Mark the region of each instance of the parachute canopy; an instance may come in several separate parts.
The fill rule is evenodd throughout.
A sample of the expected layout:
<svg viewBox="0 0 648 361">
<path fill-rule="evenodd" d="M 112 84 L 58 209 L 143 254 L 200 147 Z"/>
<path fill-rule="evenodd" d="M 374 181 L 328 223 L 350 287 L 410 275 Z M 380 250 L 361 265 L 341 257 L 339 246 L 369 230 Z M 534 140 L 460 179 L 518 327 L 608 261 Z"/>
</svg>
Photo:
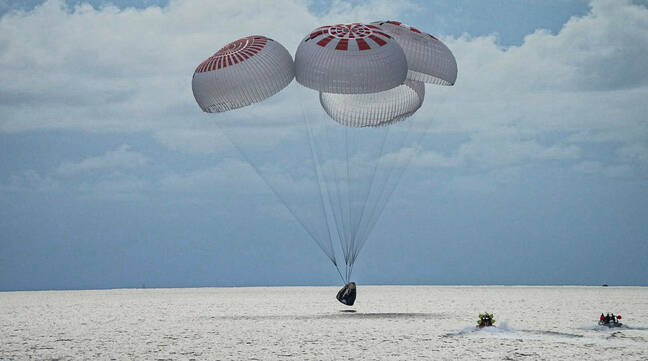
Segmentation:
<svg viewBox="0 0 648 361">
<path fill-rule="evenodd" d="M 379 27 L 382 31 L 390 35 L 396 40 L 403 50 L 407 59 L 408 67 L 408 79 L 415 80 L 438 85 L 454 85 L 457 75 L 457 66 L 456 61 L 451 51 L 439 40 L 435 37 L 416 28 L 409 26 L 397 21 L 378 21 L 370 24 Z"/>
<path fill-rule="evenodd" d="M 343 125 L 352 127 L 385 126 L 397 121 L 402 120 L 411 115 L 422 106 L 425 93 L 424 83 L 416 81 L 406 80 L 400 85 L 386 91 L 364 94 L 350 94 L 320 93 L 320 102 L 322 107 L 331 118 Z"/>
<path fill-rule="evenodd" d="M 271 39 L 258 35 L 253 35 L 229 43 L 199 65 L 194 72 L 192 83 L 192 87 L 195 99 L 204 112 L 222 112 L 246 106 L 263 100 L 275 94 L 287 86 L 292 80 L 294 76 L 294 65 L 291 55 L 282 45 Z"/>
<path fill-rule="evenodd" d="M 406 79 L 407 71 L 407 61 L 403 51 L 393 38 L 376 26 L 357 23 L 318 27 L 301 41 L 295 55 L 295 72 L 297 81 L 304 86 L 322 92 L 345 94 L 363 94 L 383 91 L 396 87 Z"/>
</svg>

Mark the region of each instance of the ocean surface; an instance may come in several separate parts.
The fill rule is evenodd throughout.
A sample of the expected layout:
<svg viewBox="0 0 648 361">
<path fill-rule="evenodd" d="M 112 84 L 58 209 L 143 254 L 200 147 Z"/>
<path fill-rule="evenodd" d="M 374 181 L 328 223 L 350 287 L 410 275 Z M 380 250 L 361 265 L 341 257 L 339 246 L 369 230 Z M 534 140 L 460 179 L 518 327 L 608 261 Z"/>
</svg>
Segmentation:
<svg viewBox="0 0 648 361">
<path fill-rule="evenodd" d="M 334 299 L 338 287 L 281 287 L 172 289 L 128 289 L 77 291 L 0 292 L 0 359 L 15 360 L 29 359 L 48 360 L 84 359 L 217 360 L 355 360 L 393 359 L 397 360 L 436 359 L 555 360 L 565 359 L 648 360 L 648 287 L 574 287 L 368 286 L 358 285 L 358 299 L 353 307 L 344 306 Z M 601 311 L 621 314 L 624 327 L 616 329 L 596 326 Z M 497 328 L 475 329 L 477 315 L 485 310 L 494 314 Z"/>
</svg>

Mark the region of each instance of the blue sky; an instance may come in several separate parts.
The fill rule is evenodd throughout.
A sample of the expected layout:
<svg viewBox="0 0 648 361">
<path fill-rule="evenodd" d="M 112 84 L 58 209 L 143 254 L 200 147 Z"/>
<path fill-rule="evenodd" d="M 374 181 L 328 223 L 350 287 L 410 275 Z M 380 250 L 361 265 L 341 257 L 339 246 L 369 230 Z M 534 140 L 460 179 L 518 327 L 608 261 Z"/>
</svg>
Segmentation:
<svg viewBox="0 0 648 361">
<path fill-rule="evenodd" d="M 339 277 L 323 254 L 214 126 L 214 116 L 201 113 L 191 94 L 191 76 L 195 66 L 227 42 L 252 34 L 265 34 L 283 43 L 293 54 L 300 39 L 313 28 L 329 23 L 397 19 L 441 37 L 457 58 L 459 76 L 454 88 L 429 88 L 419 116 L 432 122 L 421 153 L 416 156 L 358 260 L 353 277 L 361 284 L 616 284 L 645 285 L 648 278 L 648 79 L 645 63 L 648 53 L 648 9 L 643 1 L 408 1 L 235 1 L 155 1 L 127 2 L 0 1 L 0 265 L 0 290 L 135 287 L 337 284 Z M 284 108 L 286 117 L 298 117 L 290 90 L 258 109 Z"/>
</svg>

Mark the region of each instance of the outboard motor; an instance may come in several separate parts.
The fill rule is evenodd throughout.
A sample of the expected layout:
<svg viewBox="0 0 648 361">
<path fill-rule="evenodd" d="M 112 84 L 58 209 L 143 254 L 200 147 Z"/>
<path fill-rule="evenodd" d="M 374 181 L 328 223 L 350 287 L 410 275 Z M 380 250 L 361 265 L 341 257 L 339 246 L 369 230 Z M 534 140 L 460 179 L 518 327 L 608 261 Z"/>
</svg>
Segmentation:
<svg viewBox="0 0 648 361">
<path fill-rule="evenodd" d="M 347 284 L 338 292 L 336 297 L 338 301 L 346 305 L 351 306 L 354 304 L 356 297 L 356 286 L 355 282 L 351 282 Z"/>
</svg>

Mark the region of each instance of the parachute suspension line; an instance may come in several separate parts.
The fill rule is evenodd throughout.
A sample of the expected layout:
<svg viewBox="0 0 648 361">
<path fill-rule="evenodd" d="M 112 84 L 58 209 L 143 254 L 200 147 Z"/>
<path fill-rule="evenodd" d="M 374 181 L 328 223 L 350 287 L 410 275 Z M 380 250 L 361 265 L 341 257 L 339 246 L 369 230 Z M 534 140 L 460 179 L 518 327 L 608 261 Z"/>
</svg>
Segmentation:
<svg viewBox="0 0 648 361">
<path fill-rule="evenodd" d="M 358 202 L 359 189 L 362 189 L 361 182 L 363 180 L 361 166 L 362 163 L 361 154 L 358 150 L 359 144 L 358 133 L 363 129 L 351 128 L 345 125 L 345 139 L 347 147 L 346 157 L 347 179 L 347 196 L 349 211 L 349 233 L 346 240 L 348 252 L 347 261 L 347 279 L 351 279 L 351 267 L 353 263 L 352 255 L 354 248 L 354 244 L 353 240 L 357 231 L 357 223 L 356 219 L 358 214 L 357 206 Z M 361 164 L 355 164 L 359 162 Z"/>
<path fill-rule="evenodd" d="M 264 182 L 268 186 L 279 201 L 285 206 L 295 219 L 309 235 L 315 242 L 318 246 L 327 256 L 331 261 L 337 268 L 337 264 L 334 257 L 334 254 L 332 255 L 322 246 L 315 235 L 297 215 L 295 212 L 280 195 L 280 194 L 272 185 L 259 169 L 243 151 L 230 137 L 226 132 L 221 129 L 221 131 L 232 145 L 233 145 L 245 160 L 255 171 Z"/>
<path fill-rule="evenodd" d="M 341 229 L 338 240 L 345 259 L 345 264 L 346 266 L 345 239 L 349 228 L 348 221 L 348 210 L 344 206 L 343 196 L 342 194 L 343 190 L 341 182 L 341 174 L 344 173 L 342 169 L 338 169 L 337 164 L 341 163 L 338 161 L 332 161 L 330 165 L 333 171 L 333 180 L 329 183 L 335 186 L 336 194 L 337 203 L 335 204 L 331 203 L 331 208 L 339 221 Z M 342 147 L 336 147 L 334 150 L 333 143 L 333 139 L 338 139 L 340 138 L 331 131 L 331 129 L 338 125 L 325 123 L 324 130 L 325 128 L 327 136 L 326 139 L 329 147 L 328 154 L 332 154 L 336 151 L 340 151 Z"/>
<path fill-rule="evenodd" d="M 371 223 L 365 229 L 365 233 L 363 244 L 360 245 L 358 252 L 362 249 L 367 238 L 384 211 L 386 205 L 399 184 L 402 177 L 415 155 L 414 153 L 405 159 L 405 164 L 401 169 L 394 168 L 390 173 L 397 173 L 386 196 L 379 199 L 379 203 L 376 209 L 378 210 L 378 215 L 372 219 Z M 415 135 L 413 145 L 417 148 L 415 154 L 420 148 L 420 144 L 423 138 L 427 133 L 432 123 L 431 121 L 427 122 L 420 122 L 424 123 L 423 129 L 419 132 L 410 128 L 415 128 L 416 122 L 412 121 L 404 132 L 405 136 L 397 149 L 401 149 L 409 137 L 409 134 L 414 133 Z M 391 174 L 386 180 L 388 181 L 391 177 Z"/>
<path fill-rule="evenodd" d="M 392 175 L 398 168 L 398 162 L 396 165 L 386 166 L 384 170 L 384 174 L 381 178 L 379 182 L 372 184 L 372 191 L 374 191 L 375 198 L 372 204 L 369 208 L 369 216 L 364 219 L 365 222 L 361 225 L 359 231 L 360 235 L 358 238 L 360 244 L 355 251 L 354 257 L 356 257 L 368 238 L 370 232 L 377 221 L 376 213 L 379 209 L 381 204 L 381 200 L 385 198 L 384 196 L 389 193 L 386 189 L 390 189 L 387 186 Z M 399 150 L 403 148 L 402 147 L 407 137 L 405 136 L 399 141 L 395 141 L 398 146 L 394 149 Z M 383 155 L 383 151 L 378 162 L 381 166 L 385 161 Z M 407 131 L 400 133 L 403 134 L 407 134 Z"/>
<path fill-rule="evenodd" d="M 349 128 L 345 126 L 344 131 L 345 135 L 344 139 L 345 143 L 345 160 L 344 164 L 346 169 L 345 185 L 347 206 L 349 219 L 348 218 L 349 224 L 348 232 L 345 239 L 346 251 L 346 265 L 347 279 L 350 279 L 349 270 L 351 262 L 352 247 L 351 240 L 354 232 L 353 209 L 353 204 L 352 200 L 354 192 L 354 180 L 352 177 L 350 161 L 353 161 L 349 154 L 353 155 L 351 148 L 355 143 L 349 138 L 354 135 L 349 133 Z"/>
<path fill-rule="evenodd" d="M 323 192 L 327 191 L 325 188 L 326 185 L 322 186 L 322 171 L 321 171 L 319 158 L 314 150 L 313 143 L 313 139 L 314 139 L 311 127 L 310 121 L 307 120 L 303 107 L 303 105 L 300 105 L 309 140 L 308 142 L 316 174 L 317 181 L 319 192 L 320 205 L 322 212 L 325 217 L 327 234 L 328 234 L 329 247 L 333 250 L 332 240 L 332 236 L 330 230 L 330 226 L 325 207 L 325 201 L 323 197 Z M 335 255 L 333 252 L 333 257 L 335 261 Z M 333 263 L 337 265 L 336 261 Z"/>
<path fill-rule="evenodd" d="M 348 251 L 347 264 L 348 278 L 350 278 L 350 267 L 352 263 L 351 255 L 353 252 L 353 239 L 357 230 L 356 219 L 357 214 L 356 205 L 356 199 L 358 191 L 359 183 L 362 178 L 356 174 L 361 165 L 353 163 L 359 161 L 357 148 L 358 146 L 358 140 L 356 136 L 358 129 L 345 126 L 345 139 L 347 146 L 346 161 L 347 179 L 347 196 L 349 211 L 349 233 L 346 242 Z"/>
<path fill-rule="evenodd" d="M 357 231 L 357 225 L 356 221 L 357 215 L 357 189 L 362 189 L 360 183 L 363 177 L 357 173 L 360 172 L 361 165 L 353 163 L 361 161 L 358 150 L 359 142 L 357 134 L 362 129 L 345 127 L 346 154 L 346 163 L 347 176 L 346 181 L 347 197 L 349 213 L 349 233 L 345 241 L 346 241 L 348 252 L 347 267 L 349 270 L 348 278 L 351 278 L 350 267 L 353 262 L 352 257 L 354 244 L 353 239 Z"/>
<path fill-rule="evenodd" d="M 350 270 L 347 264 L 354 250 L 349 243 L 353 230 L 350 218 L 353 214 L 350 208 L 351 186 L 352 168 L 349 162 L 331 161 L 327 165 L 322 164 L 323 154 L 332 155 L 343 150 L 343 159 L 350 158 L 354 154 L 352 136 L 347 127 L 329 121 L 319 122 L 316 127 L 313 120 L 306 116 L 310 128 L 308 134 L 312 141 L 313 152 L 316 156 L 314 160 L 318 163 L 320 175 L 325 179 L 322 189 L 328 193 L 324 199 L 329 201 L 325 205 L 332 216 L 331 223 L 335 224 L 342 252 L 345 257 L 345 277 L 341 277 L 348 283 L 350 276 Z M 325 137 L 315 136 L 315 129 L 324 130 Z M 342 169 L 338 170 L 336 165 L 344 167 L 348 165 L 348 169 Z M 340 135 L 339 131 L 345 131 L 344 137 Z M 345 141 L 344 147 L 340 146 L 340 141 Z M 345 176 L 350 180 L 345 182 Z M 341 193 L 346 191 L 346 197 Z M 329 178 L 332 173 L 333 181 Z M 331 167 L 333 171 L 329 173 Z"/>
<path fill-rule="evenodd" d="M 351 276 L 353 264 L 349 264 L 351 265 L 347 265 L 346 269 L 347 273 L 347 280 L 350 280 L 351 278 Z"/>
<path fill-rule="evenodd" d="M 353 264 L 352 264 L 347 267 L 347 279 L 351 279 L 353 268 Z"/>
<path fill-rule="evenodd" d="M 326 185 L 329 210 L 332 215 L 338 236 L 338 239 L 343 255 L 345 255 L 345 267 L 348 252 L 345 253 L 345 240 L 348 233 L 348 211 L 344 206 L 345 204 L 342 193 L 344 191 L 341 182 L 341 176 L 345 172 L 337 167 L 342 163 L 334 155 L 345 150 L 339 143 L 343 138 L 335 130 L 343 129 L 336 123 L 322 120 L 319 124 L 325 136 L 321 137 L 313 137 L 315 149 L 321 153 L 333 158 L 333 159 L 320 167 L 327 169 L 322 172 L 326 179 L 325 182 Z M 335 147 L 333 140 L 337 140 Z M 323 159 L 323 156 L 318 159 Z"/>
<path fill-rule="evenodd" d="M 300 103 L 304 123 L 308 136 L 308 142 L 316 174 L 317 182 L 319 190 L 320 206 L 326 222 L 326 230 L 328 234 L 328 240 L 329 246 L 332 252 L 331 259 L 339 274 L 340 273 L 339 266 L 338 266 L 333 247 L 329 221 L 325 207 L 325 202 L 323 192 L 329 192 L 325 189 L 326 185 L 322 186 L 322 175 L 319 158 L 314 150 L 313 143 L 313 135 L 310 122 L 306 116 L 302 105 Z"/>
<path fill-rule="evenodd" d="M 357 249 L 354 256 L 357 257 L 357 256 L 364 245 L 375 225 L 379 219 L 386 204 L 391 197 L 395 188 L 407 167 L 408 161 L 405 165 L 401 164 L 399 165 L 401 159 L 396 159 L 396 166 L 388 167 L 389 169 L 384 178 L 384 182 L 379 185 L 380 189 L 377 193 L 378 197 L 374 205 L 371 210 L 370 216 L 366 218 L 367 222 L 366 221 L 362 230 L 360 240 L 361 244 Z M 413 122 L 408 122 L 408 126 L 406 130 L 401 132 L 402 136 L 401 139 L 396 142 L 397 145 L 396 150 L 402 150 L 404 144 L 405 144 Z M 393 174 L 396 174 L 395 181 L 396 182 L 390 183 Z"/>
<path fill-rule="evenodd" d="M 335 190 L 335 197 L 329 197 L 332 212 L 335 216 L 336 222 L 336 226 L 338 230 L 338 239 L 341 249 L 344 250 L 343 241 L 348 228 L 345 221 L 346 220 L 341 193 L 342 193 L 341 185 L 339 183 L 340 176 L 334 160 L 329 165 L 333 172 L 333 180 L 329 178 L 328 183 L 332 185 Z M 330 130 L 333 125 L 328 125 L 327 122 L 323 122 L 326 135 L 325 139 L 328 146 L 327 154 L 331 155 L 334 151 L 334 148 L 332 144 L 332 140 L 334 136 Z M 337 199 L 337 203 L 333 202 Z"/>
<path fill-rule="evenodd" d="M 374 220 L 371 221 L 370 225 L 365 228 L 365 233 L 363 242 L 357 250 L 358 254 L 364 245 L 375 225 L 382 215 L 386 206 L 397 187 L 410 162 L 408 160 L 407 163 L 402 169 L 399 169 L 396 173 L 395 181 L 388 186 L 387 187 L 388 190 L 385 192 L 386 196 L 381 198 L 375 209 L 378 212 Z"/>
<path fill-rule="evenodd" d="M 346 279 L 343 277 L 341 272 L 338 266 L 336 264 L 336 269 L 343 283 L 346 284 L 348 283 L 348 279 Z"/>
<path fill-rule="evenodd" d="M 383 134 L 378 154 L 377 155 L 378 159 L 375 163 L 369 183 L 369 187 L 363 187 L 366 189 L 360 215 L 355 226 L 355 230 L 352 242 L 354 253 L 358 242 L 362 242 L 358 237 L 360 234 L 360 227 L 364 218 L 367 207 L 376 178 L 378 169 L 382 159 L 387 138 L 391 127 L 385 127 L 388 128 L 384 131 L 382 131 Z M 357 254 L 351 258 L 351 269 L 355 261 Z"/>
<path fill-rule="evenodd" d="M 347 210 L 347 214 L 350 219 L 351 206 L 350 197 L 351 199 L 351 194 L 349 170 L 349 149 L 348 132 L 348 128 L 344 126 L 344 138 L 345 154 L 346 176 L 346 180 Z M 349 223 L 349 228 L 345 237 L 345 249 L 344 253 L 345 257 L 345 261 L 348 269 L 349 263 L 350 245 L 349 241 L 351 232 L 351 226 Z"/>
</svg>

